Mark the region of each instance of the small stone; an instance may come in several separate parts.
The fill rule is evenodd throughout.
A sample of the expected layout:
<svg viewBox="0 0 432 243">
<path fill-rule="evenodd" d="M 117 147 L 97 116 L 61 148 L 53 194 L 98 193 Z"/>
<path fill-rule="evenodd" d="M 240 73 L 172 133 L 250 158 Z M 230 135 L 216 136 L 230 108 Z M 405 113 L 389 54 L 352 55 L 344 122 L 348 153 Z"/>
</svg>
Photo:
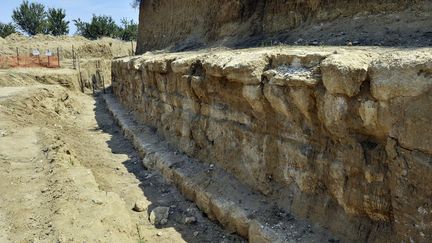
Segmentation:
<svg viewBox="0 0 432 243">
<path fill-rule="evenodd" d="M 98 205 L 102 205 L 104 203 L 99 199 L 93 199 L 92 201 L 93 203 Z"/>
<path fill-rule="evenodd" d="M 147 203 L 145 201 L 139 200 L 138 202 L 137 200 L 134 206 L 133 210 L 137 212 L 142 212 L 146 210 L 147 208 Z"/>
<path fill-rule="evenodd" d="M 160 237 L 161 235 L 162 237 L 162 232 L 157 232 L 157 234 L 156 235 Z"/>
<path fill-rule="evenodd" d="M 191 224 L 196 222 L 197 221 L 196 217 L 187 217 L 184 219 L 184 223 L 187 224 Z"/>
<path fill-rule="evenodd" d="M 195 231 L 193 234 L 194 237 L 197 237 L 199 233 L 200 232 Z"/>
<path fill-rule="evenodd" d="M 149 220 L 152 224 L 156 225 L 157 224 L 162 224 L 165 222 L 166 224 L 165 220 L 167 221 L 169 214 L 169 207 L 165 207 L 159 206 L 152 210 L 152 211 L 150 214 Z"/>
</svg>

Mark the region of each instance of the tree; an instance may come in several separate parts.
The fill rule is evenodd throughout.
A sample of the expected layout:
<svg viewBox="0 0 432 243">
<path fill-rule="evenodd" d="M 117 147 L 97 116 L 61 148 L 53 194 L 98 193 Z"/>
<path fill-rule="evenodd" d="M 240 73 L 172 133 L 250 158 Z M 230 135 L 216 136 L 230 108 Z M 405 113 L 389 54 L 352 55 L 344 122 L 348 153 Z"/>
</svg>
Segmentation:
<svg viewBox="0 0 432 243">
<path fill-rule="evenodd" d="M 121 21 L 122 26 L 120 28 L 119 35 L 118 37 L 123 40 L 128 41 L 135 40 L 137 39 L 138 29 L 138 25 L 132 20 L 128 20 L 124 18 Z"/>
<path fill-rule="evenodd" d="M 24 0 L 20 6 L 13 11 L 12 19 L 19 27 L 22 31 L 30 35 L 35 35 L 41 33 L 46 33 L 46 18 L 45 5 L 38 3 L 30 3 L 26 0 Z"/>
<path fill-rule="evenodd" d="M 69 33 L 69 26 L 68 28 L 69 21 L 65 21 L 66 14 L 64 9 L 59 9 L 51 8 L 48 10 L 47 21 L 47 33 L 54 35 L 54 36 L 65 35 Z"/>
<path fill-rule="evenodd" d="M 89 39 L 95 39 L 106 36 L 107 37 L 117 37 L 120 29 L 116 24 L 112 18 L 112 17 L 104 15 L 99 16 L 93 15 L 92 19 L 90 23 L 85 22 L 80 19 L 73 20 L 77 29 L 77 33 Z"/>
<path fill-rule="evenodd" d="M 0 37 L 4 38 L 10 35 L 11 34 L 16 33 L 16 29 L 14 25 L 11 23 L 6 24 L 0 23 Z"/>
</svg>

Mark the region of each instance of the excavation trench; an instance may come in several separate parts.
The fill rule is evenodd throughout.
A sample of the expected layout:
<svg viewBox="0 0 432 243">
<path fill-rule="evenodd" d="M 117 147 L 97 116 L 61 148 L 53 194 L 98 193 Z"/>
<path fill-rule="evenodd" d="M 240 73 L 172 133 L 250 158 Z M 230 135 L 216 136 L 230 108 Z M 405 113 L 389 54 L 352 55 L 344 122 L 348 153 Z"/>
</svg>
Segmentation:
<svg viewBox="0 0 432 243">
<path fill-rule="evenodd" d="M 0 111 L 2 118 L 0 122 L 0 161 L 2 165 L 0 170 L 1 198 L 0 216 L 3 226 L 0 232 L 1 242 L 68 242 L 72 241 L 87 242 L 103 241 L 108 242 L 244 242 L 242 238 L 224 229 L 207 218 L 191 201 L 184 199 L 175 187 L 169 185 L 158 172 L 148 170 L 143 167 L 139 155 L 134 149 L 131 143 L 123 137 L 121 129 L 116 126 L 101 97 L 78 93 L 57 85 L 38 85 L 17 87 L 0 87 Z M 155 224 L 149 220 L 151 212 L 158 207 L 169 207 L 169 215 L 165 222 Z M 136 202 L 140 203 L 142 212 L 133 211 Z"/>
<path fill-rule="evenodd" d="M 310 47 L 299 48 L 279 47 L 242 50 L 225 50 L 153 54 L 115 59 L 112 64 L 112 86 L 107 94 L 84 89 L 87 94 L 80 93 L 80 83 L 74 70 L 11 70 L 0 73 L 0 206 L 0 240 L 6 242 L 68 242 L 72 241 L 157 242 L 326 242 L 377 242 L 412 239 L 418 242 L 428 242 L 432 233 L 430 220 L 432 136 L 430 132 L 432 52 L 428 49 L 408 50 L 403 49 Z M 409 54 L 417 58 L 404 58 Z"/>
</svg>

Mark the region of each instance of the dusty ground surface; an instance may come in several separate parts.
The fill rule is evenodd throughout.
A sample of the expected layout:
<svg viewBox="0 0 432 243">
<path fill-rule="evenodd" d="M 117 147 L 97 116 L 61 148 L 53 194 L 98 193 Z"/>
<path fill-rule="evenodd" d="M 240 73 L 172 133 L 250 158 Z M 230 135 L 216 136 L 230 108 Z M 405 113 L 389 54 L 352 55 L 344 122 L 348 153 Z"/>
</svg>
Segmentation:
<svg viewBox="0 0 432 243">
<path fill-rule="evenodd" d="M 11 55 L 15 56 L 18 49 L 20 55 L 28 55 L 34 49 L 39 49 L 43 55 L 47 49 L 49 49 L 56 53 L 58 47 L 60 50 L 61 58 L 65 58 L 70 59 L 72 56 L 72 45 L 74 48 L 75 54 L 80 56 L 82 58 L 110 58 L 114 57 L 127 56 L 131 54 L 133 47 L 137 44 L 105 37 L 98 40 L 89 40 L 81 36 L 64 36 L 36 35 L 32 37 L 29 37 L 18 34 L 13 34 L 1 39 L 0 40 L 0 55 L 3 56 Z"/>
<path fill-rule="evenodd" d="M 34 85 L 18 87 L 0 87 L 0 195 L 0 242 L 190 242 L 242 242 L 242 238 L 225 231 L 202 215 L 193 203 L 184 199 L 173 187 L 167 185 L 158 174 L 146 171 L 131 145 L 122 135 L 107 113 L 103 102 L 88 95 L 75 93 L 57 85 Z M 154 225 L 149 222 L 149 213 L 158 206 L 166 206 L 170 208 L 167 224 L 162 225 Z M 132 210 L 138 200 L 147 208 L 142 213 Z M 185 217 L 195 217 L 197 222 L 190 224 L 184 223 Z"/>
</svg>

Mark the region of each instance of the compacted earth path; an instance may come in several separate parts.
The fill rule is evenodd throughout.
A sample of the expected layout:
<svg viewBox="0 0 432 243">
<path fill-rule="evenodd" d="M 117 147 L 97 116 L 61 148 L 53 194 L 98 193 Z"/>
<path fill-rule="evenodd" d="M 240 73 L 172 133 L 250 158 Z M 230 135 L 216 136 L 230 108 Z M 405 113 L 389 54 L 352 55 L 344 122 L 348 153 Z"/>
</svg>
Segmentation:
<svg viewBox="0 0 432 243">
<path fill-rule="evenodd" d="M 166 183 L 158 173 L 149 171 L 144 168 L 138 155 L 129 141 L 125 139 L 107 111 L 102 98 L 74 92 L 57 85 L 35 85 L 18 87 L 0 87 L 0 242 L 206 242 L 244 242 L 242 238 L 223 229 L 200 212 L 193 202 L 184 199 L 176 189 Z"/>
</svg>

